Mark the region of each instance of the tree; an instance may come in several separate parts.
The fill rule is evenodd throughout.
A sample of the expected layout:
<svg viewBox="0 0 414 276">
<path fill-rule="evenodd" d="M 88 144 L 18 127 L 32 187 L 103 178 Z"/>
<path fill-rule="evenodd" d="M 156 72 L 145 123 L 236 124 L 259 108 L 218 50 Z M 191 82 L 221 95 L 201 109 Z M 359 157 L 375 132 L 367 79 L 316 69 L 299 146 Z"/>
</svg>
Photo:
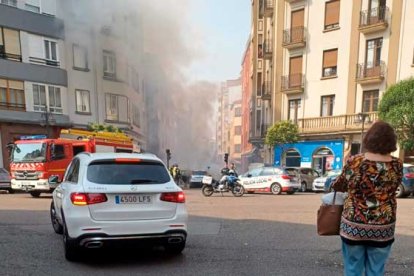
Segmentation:
<svg viewBox="0 0 414 276">
<path fill-rule="evenodd" d="M 414 149 L 414 77 L 409 79 L 400 81 L 400 82 L 389 87 L 387 91 L 384 94 L 379 105 L 379 117 L 380 119 L 389 123 L 395 128 L 399 143 L 402 149 L 409 151 Z"/>
<path fill-rule="evenodd" d="M 88 130 L 91 131 L 97 132 L 102 131 L 104 131 L 116 133 L 124 133 L 120 129 L 112 125 L 108 125 L 95 123 L 89 123 L 87 127 Z"/>
<path fill-rule="evenodd" d="M 271 127 L 268 130 L 266 134 L 265 140 L 265 144 L 269 145 L 270 146 L 275 146 L 276 144 L 280 144 L 293 143 L 297 142 L 299 138 L 299 133 L 297 125 L 293 123 L 290 121 L 279 121 Z"/>
</svg>

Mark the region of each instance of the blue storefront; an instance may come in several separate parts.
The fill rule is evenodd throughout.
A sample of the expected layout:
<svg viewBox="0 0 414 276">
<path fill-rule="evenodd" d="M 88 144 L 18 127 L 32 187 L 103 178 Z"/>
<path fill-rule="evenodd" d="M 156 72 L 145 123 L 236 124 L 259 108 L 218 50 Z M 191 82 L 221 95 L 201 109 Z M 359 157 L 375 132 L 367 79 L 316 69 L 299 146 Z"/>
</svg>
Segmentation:
<svg viewBox="0 0 414 276">
<path fill-rule="evenodd" d="M 282 165 L 283 166 L 306 167 L 313 168 L 323 173 L 329 170 L 342 170 L 343 162 L 344 140 L 321 140 L 319 141 L 306 141 L 290 144 L 286 144 L 275 147 L 274 164 L 278 166 Z"/>
</svg>

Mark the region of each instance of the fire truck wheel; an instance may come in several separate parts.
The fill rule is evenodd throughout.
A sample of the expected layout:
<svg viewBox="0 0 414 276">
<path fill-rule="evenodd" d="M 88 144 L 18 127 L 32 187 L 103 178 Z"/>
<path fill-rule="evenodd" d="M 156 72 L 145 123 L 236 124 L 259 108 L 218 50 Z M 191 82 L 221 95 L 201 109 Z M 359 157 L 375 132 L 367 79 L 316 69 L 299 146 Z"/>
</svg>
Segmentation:
<svg viewBox="0 0 414 276">
<path fill-rule="evenodd" d="M 29 193 L 31 194 L 30 195 L 35 198 L 39 198 L 40 194 L 40 192 L 33 191 Z"/>
</svg>

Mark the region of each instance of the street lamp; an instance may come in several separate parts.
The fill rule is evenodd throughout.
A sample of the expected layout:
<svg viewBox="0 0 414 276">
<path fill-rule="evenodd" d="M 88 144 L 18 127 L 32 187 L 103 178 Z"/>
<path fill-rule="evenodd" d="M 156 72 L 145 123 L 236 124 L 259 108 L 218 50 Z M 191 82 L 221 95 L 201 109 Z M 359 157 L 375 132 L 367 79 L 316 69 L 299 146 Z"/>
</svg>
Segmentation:
<svg viewBox="0 0 414 276">
<path fill-rule="evenodd" d="M 45 109 L 43 113 L 41 114 L 42 120 L 40 124 L 42 126 L 46 128 L 47 138 L 50 138 L 50 126 L 55 124 L 55 120 L 53 117 L 52 111 L 51 113 L 47 105 L 44 106 Z"/>
<path fill-rule="evenodd" d="M 359 152 L 362 153 L 362 149 L 363 141 L 364 130 L 365 122 L 370 123 L 370 118 L 369 114 L 368 114 L 361 112 L 357 114 L 358 118 L 358 122 L 362 123 L 361 132 L 361 143 Z M 365 119 L 369 118 L 368 119 L 368 120 Z"/>
</svg>

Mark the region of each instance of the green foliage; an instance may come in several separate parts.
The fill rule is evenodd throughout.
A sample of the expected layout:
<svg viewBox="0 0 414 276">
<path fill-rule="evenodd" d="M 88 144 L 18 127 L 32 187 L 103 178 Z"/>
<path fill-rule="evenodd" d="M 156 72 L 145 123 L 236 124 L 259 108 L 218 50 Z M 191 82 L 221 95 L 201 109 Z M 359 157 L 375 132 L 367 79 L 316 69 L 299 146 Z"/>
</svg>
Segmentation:
<svg viewBox="0 0 414 276">
<path fill-rule="evenodd" d="M 389 87 L 387 91 L 384 94 L 379 105 L 379 117 L 380 119 L 389 123 L 395 128 L 400 146 L 405 150 L 410 150 L 414 149 L 414 78 L 401 81 Z"/>
<path fill-rule="evenodd" d="M 273 146 L 277 144 L 293 143 L 297 142 L 299 138 L 298 126 L 290 121 L 279 121 L 271 127 L 268 130 L 266 134 L 265 143 L 266 144 L 270 146 Z"/>
<path fill-rule="evenodd" d="M 87 127 L 88 130 L 91 131 L 99 132 L 100 131 L 104 131 L 116 133 L 123 133 L 123 131 L 116 127 L 112 125 L 101 124 L 95 123 L 89 123 Z"/>
</svg>

